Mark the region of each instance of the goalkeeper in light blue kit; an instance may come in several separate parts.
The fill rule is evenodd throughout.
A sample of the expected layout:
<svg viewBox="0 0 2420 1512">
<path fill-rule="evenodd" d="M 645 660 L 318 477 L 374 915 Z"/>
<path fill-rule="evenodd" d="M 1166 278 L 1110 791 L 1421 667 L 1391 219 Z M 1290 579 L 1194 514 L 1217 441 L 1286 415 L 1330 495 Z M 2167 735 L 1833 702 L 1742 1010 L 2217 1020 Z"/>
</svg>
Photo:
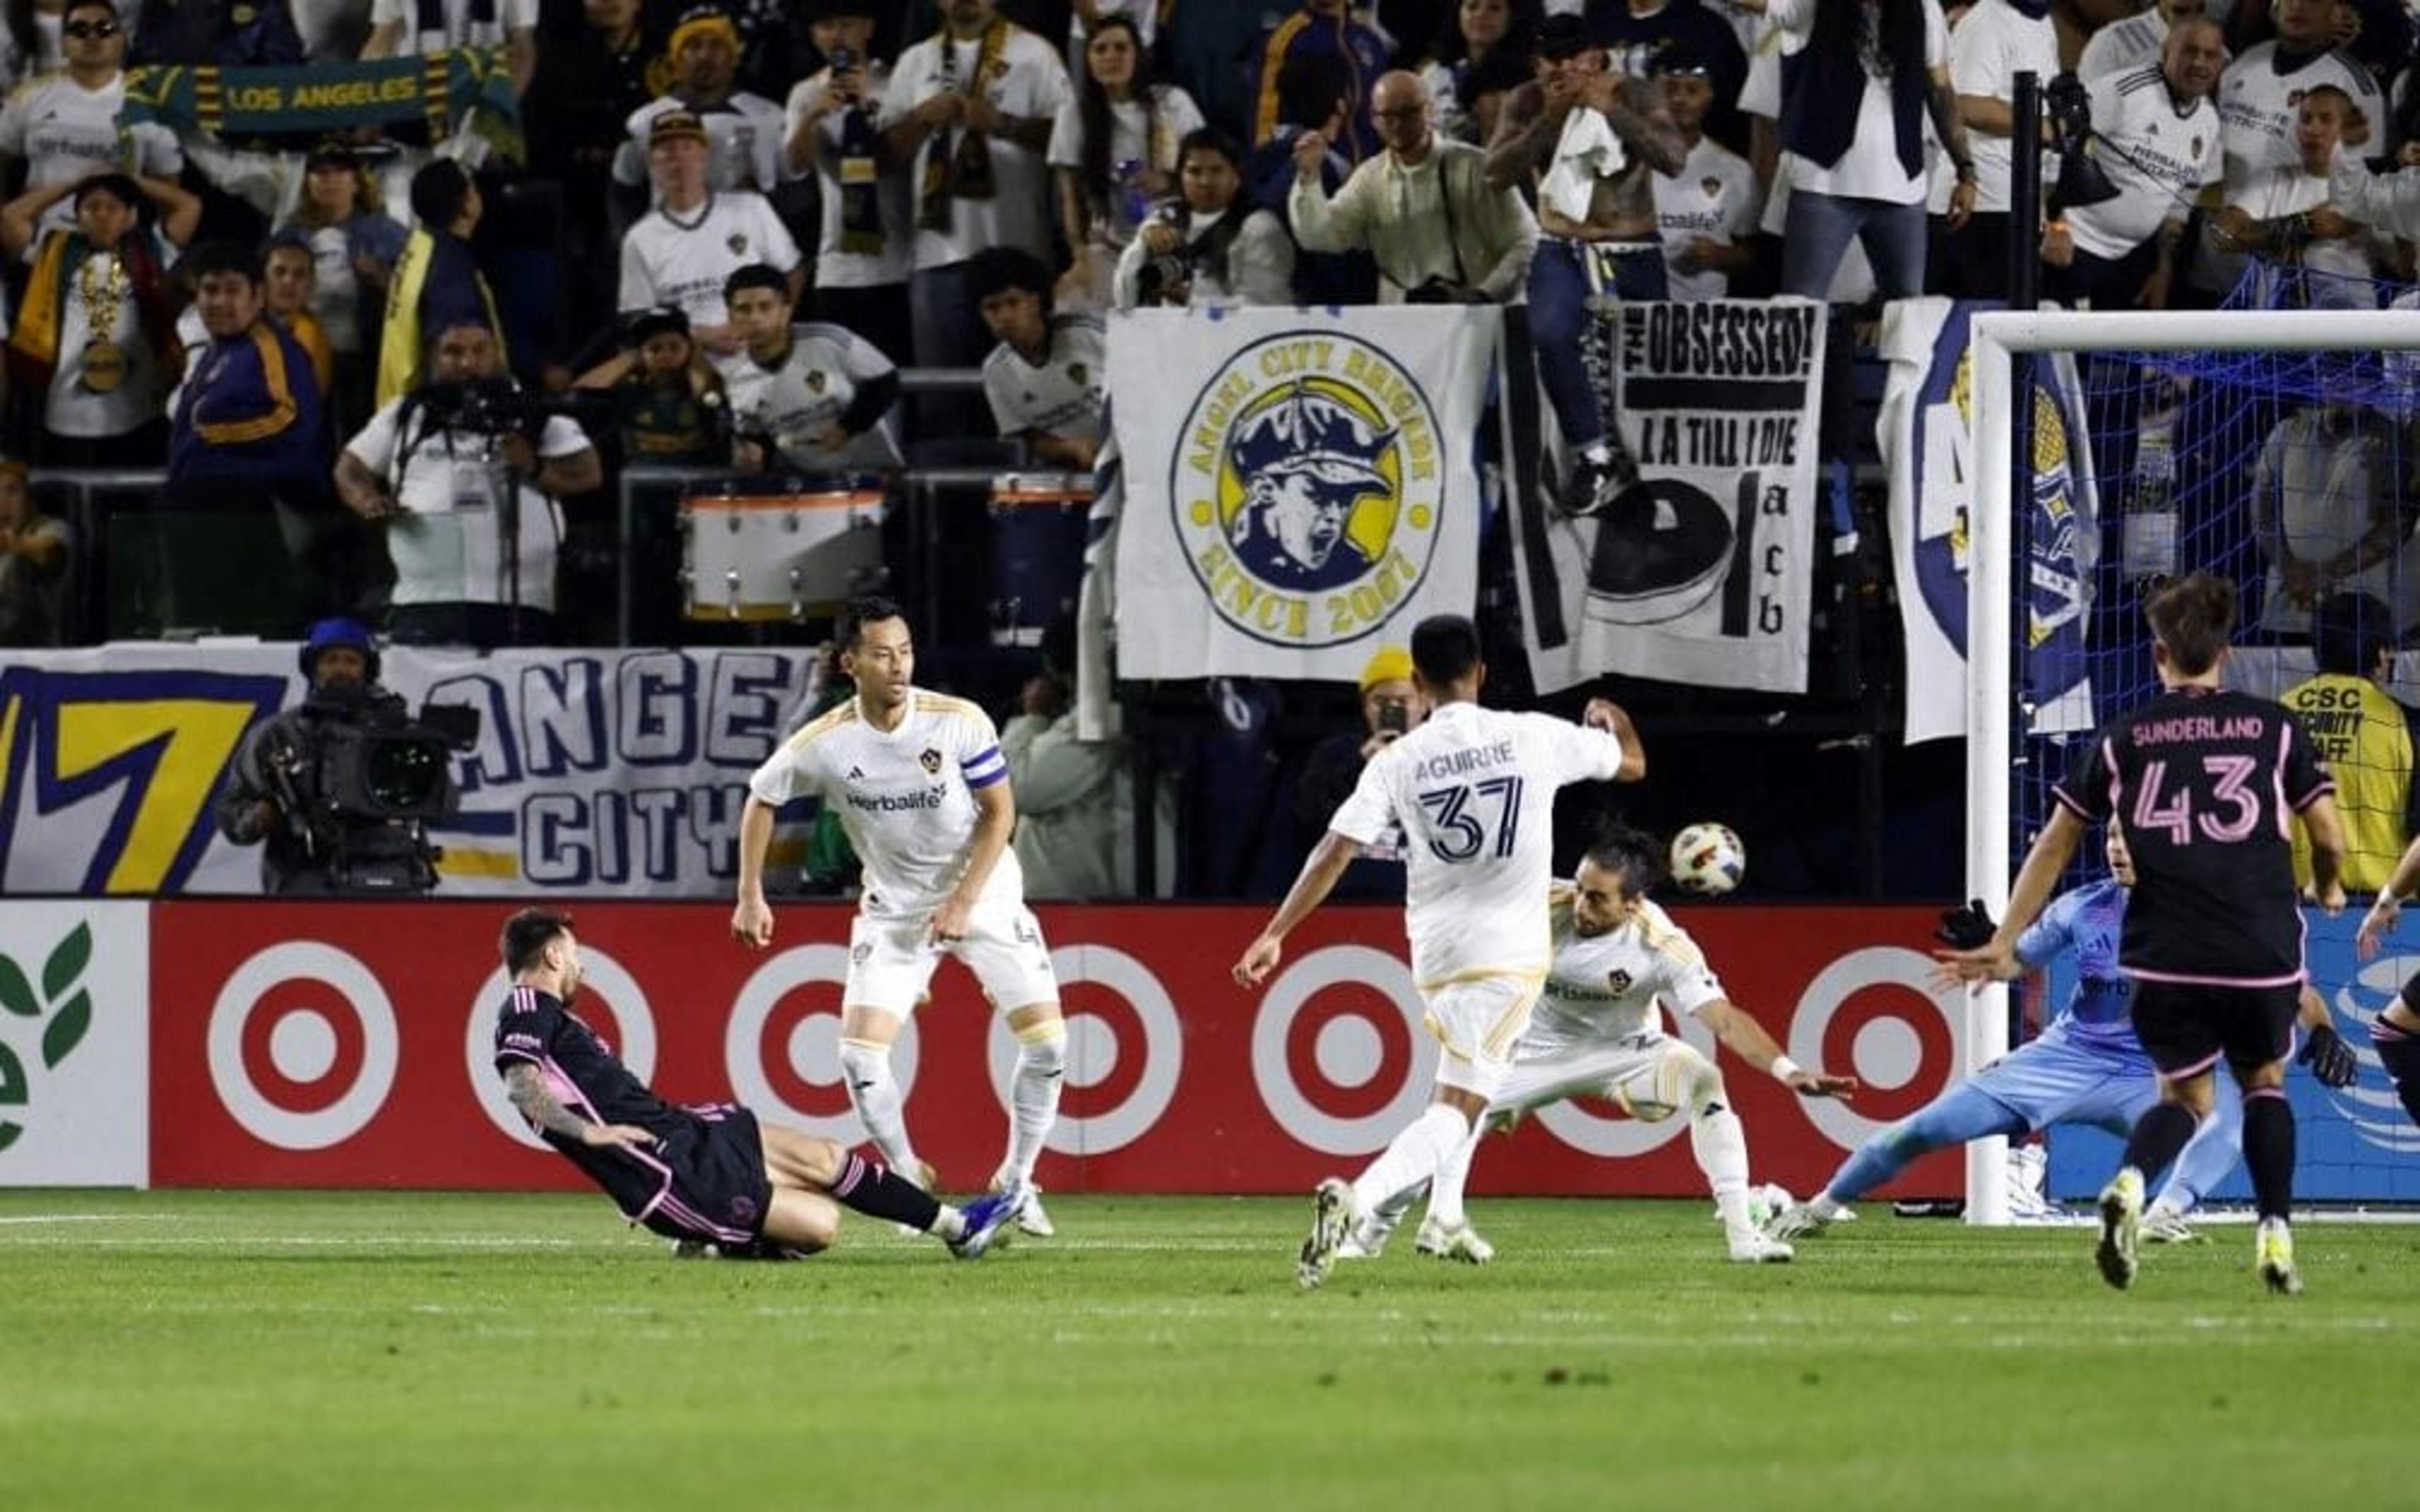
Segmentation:
<svg viewBox="0 0 2420 1512">
<path fill-rule="evenodd" d="M 1947 1090 L 1916 1114 L 1872 1137 L 1836 1172 L 1823 1191 L 1768 1220 L 1767 1234 L 1783 1241 L 1819 1233 L 1864 1194 L 1893 1180 L 1913 1161 L 1932 1151 L 1991 1135 L 2015 1135 L 2063 1123 L 2096 1126 L 2123 1138 L 2160 1094 L 2157 1076 L 2130 1023 L 2132 983 L 2117 966 L 2127 887 L 2115 876 L 2072 889 L 2053 901 L 2016 943 L 2016 958 L 2026 969 L 2039 969 L 2065 950 L 2073 950 L 2079 978 L 2066 1004 L 2038 1037 Z M 2240 1157 L 2242 1116 L 2239 1099 L 2219 1098 L 2214 1111 L 2175 1163 L 2169 1178 L 2142 1222 L 2144 1239 L 2172 1242 L 2195 1240 L 2183 1215 L 2231 1170 Z M 2355 1064 L 2350 1048 L 2326 1022 L 2326 1010 L 2305 987 L 2302 1013 L 2308 1036 L 2302 1057 L 2325 1085 L 2350 1082 Z M 1944 916 L 1945 939 L 1964 929 L 1988 937 L 1993 926 L 1977 904 Z M 2123 844 L 2113 839 L 2108 850 L 2113 870 L 2127 874 Z"/>
</svg>

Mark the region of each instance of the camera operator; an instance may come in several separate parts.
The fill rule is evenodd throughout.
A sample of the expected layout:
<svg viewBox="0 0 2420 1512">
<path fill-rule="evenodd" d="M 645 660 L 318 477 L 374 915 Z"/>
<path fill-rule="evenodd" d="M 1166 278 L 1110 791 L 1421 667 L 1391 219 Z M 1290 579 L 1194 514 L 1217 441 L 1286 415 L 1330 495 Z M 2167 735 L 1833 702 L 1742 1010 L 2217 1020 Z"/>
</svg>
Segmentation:
<svg viewBox="0 0 2420 1512">
<path fill-rule="evenodd" d="M 358 752 L 358 744 L 334 733 L 368 729 L 409 735 L 418 733 L 401 699 L 377 686 L 380 660 L 368 629 L 354 620 L 336 618 L 314 625 L 297 658 L 310 687 L 303 703 L 253 726 L 239 748 L 226 785 L 217 799 L 214 817 L 222 833 L 237 845 L 263 844 L 263 888 L 270 896 L 425 893 L 435 885 L 434 855 L 416 818 L 386 816 L 348 809 L 342 793 L 363 785 L 332 764 L 331 752 L 340 746 Z M 423 779 L 424 808 L 451 810 L 454 791 L 441 765 Z"/>
<path fill-rule="evenodd" d="M 1144 306 L 1283 305 L 1293 303 L 1294 245 L 1280 220 L 1241 195 L 1243 150 L 1225 133 L 1204 127 L 1186 135 L 1179 152 L 1180 197 L 1163 205 L 1140 228 L 1121 255 L 1112 278 L 1114 302 L 1121 311 Z"/>
<path fill-rule="evenodd" d="M 335 485 L 346 504 L 366 519 L 386 524 L 387 549 L 397 575 L 387 630 L 396 644 L 546 645 L 553 640 L 557 554 L 564 526 L 557 500 L 595 490 L 602 482 L 602 468 L 589 437 L 553 401 L 525 393 L 504 374 L 494 335 L 485 325 L 458 320 L 444 324 L 430 340 L 427 381 L 383 407 L 348 444 L 336 466 Z"/>
</svg>

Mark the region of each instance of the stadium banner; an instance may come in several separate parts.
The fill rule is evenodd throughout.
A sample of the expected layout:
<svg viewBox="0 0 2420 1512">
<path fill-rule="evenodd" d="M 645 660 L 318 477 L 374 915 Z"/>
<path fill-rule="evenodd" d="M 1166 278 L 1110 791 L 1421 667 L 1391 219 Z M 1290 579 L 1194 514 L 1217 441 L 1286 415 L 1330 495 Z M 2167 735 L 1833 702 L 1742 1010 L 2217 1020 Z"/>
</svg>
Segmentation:
<svg viewBox="0 0 2420 1512">
<path fill-rule="evenodd" d="M 1513 464 L 1514 553 L 1530 673 L 1540 692 L 1565 688 L 1608 671 L 1686 684 L 1796 693 L 1806 690 L 1816 512 L 1822 507 L 1816 459 L 1826 323 L 1823 304 L 1791 301 L 1621 303 L 1613 310 L 1606 393 L 1642 479 L 1596 516 L 1573 519 L 1553 508 L 1554 479 L 1538 465 L 1555 448 L 1550 409 L 1518 390 L 1529 383 L 1516 361 L 1506 379 L 1505 448 Z"/>
<path fill-rule="evenodd" d="M 496 955 L 504 903 L 288 903 L 178 900 L 155 907 L 153 997 L 151 1179 L 159 1185 L 580 1190 L 577 1172 L 537 1146 L 505 1099 L 491 1063 L 494 1020 L 507 986 Z M 1237 990 L 1226 971 L 1264 919 L 1263 909 L 1132 905 L 1039 908 L 1063 985 L 1070 1029 L 1065 1099 L 1037 1180 L 1053 1191 L 1294 1193 L 1365 1163 L 1426 1103 L 1435 1051 L 1419 1023 L 1397 910 L 1323 910 L 1290 936 L 1286 960 L 1263 992 Z M 768 1119 L 853 1143 L 862 1139 L 840 1079 L 837 1041 L 851 913 L 837 904 L 778 905 L 773 949 L 759 954 L 732 944 L 721 906 L 598 902 L 578 908 L 586 978 L 576 1011 L 659 1092 L 681 1101 L 739 1100 Z M 1805 1100 L 1723 1053 L 1730 1100 L 1745 1119 L 1756 1178 L 1811 1192 L 1863 1138 L 1918 1107 L 1958 1073 L 1962 1002 L 1925 986 L 1930 909 L 1681 906 L 1673 914 L 1707 949 L 1733 999 L 1766 1024 L 1794 1058 L 1867 1080 L 1854 1103 Z M 1001 1156 L 1016 1042 L 964 970 L 947 964 L 893 1052 L 918 1145 L 953 1192 L 981 1188 Z M 1477 1162 L 1475 1191 L 1703 1196 L 1683 1119 L 1644 1125 L 1589 1102 L 1535 1113 Z M 1897 1190 L 1955 1194 L 1962 1167 L 1954 1151 L 1916 1165 Z M 1681 1032 L 1712 1056 L 1715 1041 L 1693 1021 Z"/>
<path fill-rule="evenodd" d="M 1473 451 L 1501 332 L 1501 312 L 1493 306 L 1421 305 L 1315 309 L 1153 310 L 1114 315 L 1108 322 L 1108 371 L 1121 491 L 1115 550 L 1117 675 L 1127 680 L 1234 675 L 1352 682 L 1380 645 L 1407 642 L 1411 626 L 1428 613 L 1474 611 L 1482 500 Z"/>
<path fill-rule="evenodd" d="M 0 912 L 0 1187 L 147 1185 L 150 995 L 147 904 L 130 902 L 15 902 Z"/>
<path fill-rule="evenodd" d="M 179 132 L 241 139 L 269 136 L 306 141 L 356 127 L 424 122 L 432 142 L 445 138 L 464 116 L 475 111 L 487 117 L 491 131 L 517 135 L 520 109 L 503 47 L 464 47 L 428 54 L 360 61 L 321 59 L 304 66 L 228 68 L 214 64 L 145 66 L 127 69 L 120 125 L 158 123 Z"/>
<path fill-rule="evenodd" d="M 1904 719 L 1908 743 L 1964 736 L 1968 515 L 1974 470 L 1973 426 L 1980 420 L 2006 424 L 2007 417 L 1975 417 L 1968 329 L 1972 315 L 1999 305 L 1931 297 L 1893 301 L 1885 307 L 1880 347 L 1889 371 L 1876 431 L 1887 478 L 1890 532 L 1906 651 Z M 2077 374 L 2071 356 L 2056 353 L 2035 363 L 2033 481 L 2025 562 L 2016 579 L 2028 616 L 2022 677 L 2035 709 L 2033 734 L 2088 732 L 2096 726 L 2086 643 L 2100 534 L 2096 483 Z"/>
<path fill-rule="evenodd" d="M 454 757 L 460 812 L 430 828 L 445 895 L 727 896 L 736 872 L 736 838 L 749 775 L 798 721 L 810 659 L 805 648 L 461 652 L 396 647 L 383 652 L 380 681 L 416 711 L 428 702 L 468 705 L 481 716 L 477 744 Z M 294 645 L 128 643 L 89 650 L 14 654 L 0 671 L 0 894 L 258 893 L 259 851 L 231 844 L 216 829 L 211 809 L 246 730 L 305 695 Z M 776 838 L 776 866 L 802 855 L 803 840 L 787 832 Z"/>
</svg>

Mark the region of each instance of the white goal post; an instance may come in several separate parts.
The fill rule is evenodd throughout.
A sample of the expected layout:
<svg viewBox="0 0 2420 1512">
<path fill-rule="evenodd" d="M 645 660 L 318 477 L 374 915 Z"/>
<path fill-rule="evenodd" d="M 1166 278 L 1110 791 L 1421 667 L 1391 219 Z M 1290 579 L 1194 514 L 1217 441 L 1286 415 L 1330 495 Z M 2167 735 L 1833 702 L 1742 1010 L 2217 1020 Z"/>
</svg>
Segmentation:
<svg viewBox="0 0 2420 1512">
<path fill-rule="evenodd" d="M 1966 830 L 1966 895 L 1983 900 L 1994 918 L 2005 918 L 2014 862 L 2009 839 L 2012 736 L 2009 724 L 2015 656 L 2009 637 L 2014 585 L 2014 358 L 2017 354 L 2096 351 L 2420 350 L 2420 310 L 2185 312 L 1995 312 L 1977 315 L 1971 325 L 1970 353 L 1975 393 L 1969 440 L 1976 481 L 1968 516 Z M 1997 1226 L 2009 1223 L 2006 1140 L 1994 1137 L 1966 1147 L 1964 1219 L 1970 1224 Z M 1970 1073 L 2009 1051 L 2007 988 L 1996 986 L 1971 993 L 1965 1009 L 1965 1061 Z"/>
</svg>

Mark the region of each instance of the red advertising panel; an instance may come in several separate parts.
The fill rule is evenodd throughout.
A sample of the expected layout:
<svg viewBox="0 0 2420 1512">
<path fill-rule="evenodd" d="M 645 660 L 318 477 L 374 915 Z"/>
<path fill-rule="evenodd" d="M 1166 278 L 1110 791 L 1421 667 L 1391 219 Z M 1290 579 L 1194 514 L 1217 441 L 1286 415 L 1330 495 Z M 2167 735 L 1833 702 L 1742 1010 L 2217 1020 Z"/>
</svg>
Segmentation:
<svg viewBox="0 0 2420 1512">
<path fill-rule="evenodd" d="M 504 984 L 495 943 L 506 907 L 491 902 L 368 904 L 165 902 L 153 909 L 152 1180 L 176 1185 L 537 1189 L 579 1186 L 577 1173 L 536 1145 L 505 1101 L 489 1057 Z M 1291 1193 L 1364 1164 L 1424 1103 L 1435 1049 L 1419 1025 L 1395 909 L 1326 909 L 1295 933 L 1279 973 L 1256 994 L 1236 989 L 1227 969 L 1266 914 L 1262 908 L 1131 905 L 1043 908 L 1070 1019 L 1066 1098 L 1038 1180 L 1055 1191 Z M 849 911 L 836 904 L 782 906 L 773 949 L 755 953 L 732 943 L 721 905 L 602 903 L 577 909 L 587 976 L 577 1010 L 656 1088 L 677 1101 L 739 1100 L 767 1119 L 858 1143 L 835 1054 Z M 1867 1134 L 1912 1111 L 1956 1075 L 1961 1000 L 1924 986 L 1929 910 L 1752 907 L 1680 908 L 1736 1002 L 1758 1016 L 1799 1062 L 1860 1074 L 1869 1087 L 1852 1105 L 1808 1103 L 1727 1055 L 1718 1057 L 1748 1134 L 1754 1178 L 1810 1192 Z M 1001 1158 L 1015 1044 L 963 968 L 950 964 L 893 1054 L 918 1146 L 953 1191 L 982 1186 Z M 1638 1125 L 1596 1103 L 1546 1109 L 1481 1152 L 1472 1188 L 1481 1193 L 1690 1195 L 1703 1192 L 1683 1119 Z M 1903 1187 L 1948 1195 L 1961 1184 L 1956 1155 L 1916 1165 Z M 1679 1030 L 1712 1053 L 1712 1036 L 1691 1022 Z"/>
</svg>

